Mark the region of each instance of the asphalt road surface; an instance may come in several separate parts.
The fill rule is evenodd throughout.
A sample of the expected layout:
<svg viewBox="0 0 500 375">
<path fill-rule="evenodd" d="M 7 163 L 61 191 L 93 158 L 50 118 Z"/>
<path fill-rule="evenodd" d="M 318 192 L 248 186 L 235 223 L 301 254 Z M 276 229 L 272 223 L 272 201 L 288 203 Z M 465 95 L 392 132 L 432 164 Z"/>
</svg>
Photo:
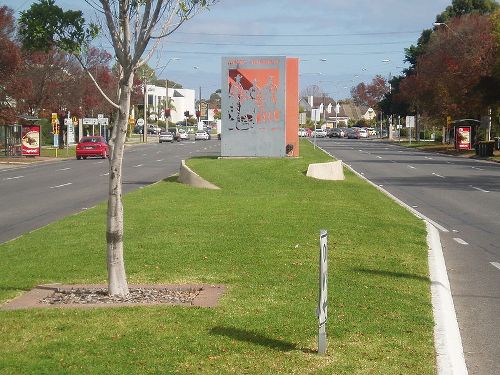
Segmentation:
<svg viewBox="0 0 500 375">
<path fill-rule="evenodd" d="M 19 168 L 0 169 L 0 243 L 13 239 L 27 232 L 44 226 L 56 220 L 89 208 L 108 199 L 109 164 L 107 160 L 95 158 L 83 160 L 75 159 L 36 164 Z M 207 141 L 187 141 L 161 144 L 155 143 L 132 145 L 125 148 L 123 171 L 123 192 L 125 193 L 159 181 L 179 172 L 180 161 L 195 156 L 220 155 L 220 141 L 215 140 Z"/>
<path fill-rule="evenodd" d="M 371 140 L 323 139 L 317 141 L 317 145 L 361 174 L 374 183 L 380 186 L 433 221 L 439 230 L 464 350 L 464 354 L 469 373 L 485 375 L 500 374 L 500 164 L 402 148 L 397 145 Z"/>
</svg>

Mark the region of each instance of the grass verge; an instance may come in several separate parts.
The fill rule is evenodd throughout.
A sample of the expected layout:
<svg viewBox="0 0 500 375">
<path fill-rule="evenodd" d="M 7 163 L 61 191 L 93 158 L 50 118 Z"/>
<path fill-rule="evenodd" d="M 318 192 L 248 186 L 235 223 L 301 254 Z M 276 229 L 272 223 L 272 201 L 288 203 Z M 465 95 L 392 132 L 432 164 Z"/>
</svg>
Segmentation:
<svg viewBox="0 0 500 375">
<path fill-rule="evenodd" d="M 330 160 L 304 140 L 301 144 L 302 157 L 295 159 L 190 159 L 188 165 L 222 189 L 217 191 L 191 188 L 170 179 L 125 196 L 125 254 L 129 283 L 222 283 L 229 287 L 219 306 L 213 309 L 187 308 L 171 306 L 80 310 L 49 310 L 0 311 L 0 374 L 104 373 L 177 374 L 434 374 L 433 324 L 427 263 L 426 231 L 423 223 L 347 170 L 345 181 L 320 181 L 305 177 L 308 163 Z M 0 301 L 6 301 L 39 283 L 101 283 L 106 281 L 105 246 L 105 205 L 99 205 L 0 246 Z M 328 356 L 316 355 L 319 233 L 321 228 L 329 230 L 329 267 Z"/>
</svg>

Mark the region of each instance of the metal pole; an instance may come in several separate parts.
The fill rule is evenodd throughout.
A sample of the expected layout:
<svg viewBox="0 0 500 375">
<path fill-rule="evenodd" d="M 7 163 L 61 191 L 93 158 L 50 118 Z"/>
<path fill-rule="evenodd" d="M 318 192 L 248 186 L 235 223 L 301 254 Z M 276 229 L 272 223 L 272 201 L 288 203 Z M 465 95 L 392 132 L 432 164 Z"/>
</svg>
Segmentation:
<svg viewBox="0 0 500 375">
<path fill-rule="evenodd" d="M 143 79 L 144 77 L 144 114 L 143 137 L 143 142 L 147 143 L 147 107 L 148 101 L 147 88 L 147 83 L 146 78 L 144 73 Z"/>
</svg>

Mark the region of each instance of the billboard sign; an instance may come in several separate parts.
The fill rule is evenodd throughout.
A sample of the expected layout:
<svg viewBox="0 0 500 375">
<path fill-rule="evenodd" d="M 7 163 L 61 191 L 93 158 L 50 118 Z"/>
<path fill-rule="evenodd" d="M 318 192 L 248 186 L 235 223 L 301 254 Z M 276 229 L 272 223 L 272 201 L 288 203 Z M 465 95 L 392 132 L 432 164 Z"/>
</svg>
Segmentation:
<svg viewBox="0 0 500 375">
<path fill-rule="evenodd" d="M 286 56 L 246 56 L 244 57 L 223 57 L 222 62 L 222 133 L 221 152 L 222 156 L 243 156 L 282 157 L 286 156 L 285 146 L 285 108 Z"/>
<path fill-rule="evenodd" d="M 456 128 L 455 137 L 455 141 L 456 149 L 461 150 L 471 150 L 471 126 L 461 126 Z"/>
<path fill-rule="evenodd" d="M 22 150 L 22 156 L 40 156 L 40 125 L 31 125 L 27 126 L 23 125 L 21 130 Z"/>
</svg>

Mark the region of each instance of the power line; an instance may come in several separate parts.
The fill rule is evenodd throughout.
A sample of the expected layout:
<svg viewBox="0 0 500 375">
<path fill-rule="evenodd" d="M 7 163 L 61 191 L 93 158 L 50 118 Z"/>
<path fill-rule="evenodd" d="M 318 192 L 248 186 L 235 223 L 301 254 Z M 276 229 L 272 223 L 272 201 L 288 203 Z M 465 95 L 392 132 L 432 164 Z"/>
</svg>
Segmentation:
<svg viewBox="0 0 500 375">
<path fill-rule="evenodd" d="M 167 43 L 178 44 L 202 45 L 217 46 L 237 46 L 260 47 L 324 47 L 347 46 L 370 46 L 387 45 L 402 44 L 413 43 L 410 41 L 397 41 L 374 43 L 351 43 L 315 44 L 258 44 L 236 43 L 230 43 L 208 42 L 190 42 L 173 40 L 168 40 Z"/>
<path fill-rule="evenodd" d="M 360 36 L 383 35 L 412 34 L 419 33 L 423 32 L 420 30 L 416 30 L 414 31 L 399 31 L 381 32 L 359 33 L 350 33 L 328 34 L 237 34 L 223 33 L 187 32 L 177 31 L 177 34 L 191 35 L 202 36 L 224 36 L 247 37 L 330 37 L 353 36 Z"/>
</svg>

